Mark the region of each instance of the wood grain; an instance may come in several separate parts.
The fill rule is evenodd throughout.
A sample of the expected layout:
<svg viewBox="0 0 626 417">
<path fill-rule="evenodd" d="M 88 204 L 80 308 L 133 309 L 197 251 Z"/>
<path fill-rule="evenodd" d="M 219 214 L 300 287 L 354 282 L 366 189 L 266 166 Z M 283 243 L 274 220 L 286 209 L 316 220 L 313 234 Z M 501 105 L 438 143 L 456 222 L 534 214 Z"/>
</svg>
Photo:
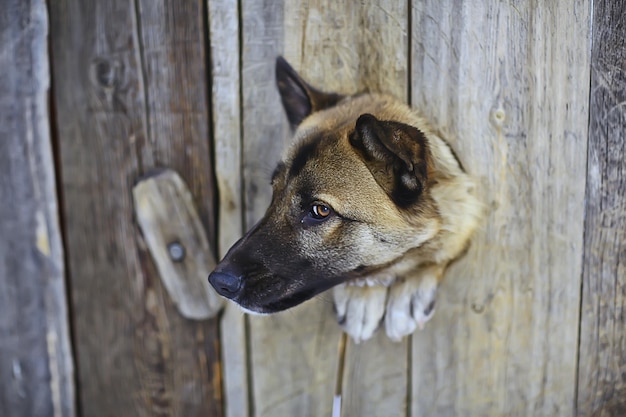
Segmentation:
<svg viewBox="0 0 626 417">
<path fill-rule="evenodd" d="M 240 20 L 239 1 L 208 0 L 208 17 L 210 33 L 211 80 L 213 133 L 213 143 L 215 151 L 215 169 L 219 196 L 218 253 L 219 257 L 224 256 L 231 245 L 241 237 L 243 232 L 242 147 L 240 53 Z M 220 320 L 220 340 L 223 364 L 224 417 L 238 417 L 250 415 L 248 369 L 246 344 L 246 320 L 242 311 L 233 303 L 226 303 L 225 308 Z"/>
<path fill-rule="evenodd" d="M 542 3 L 541 7 L 521 3 L 475 2 L 457 7 L 450 3 L 431 1 L 413 3 L 412 26 L 412 102 L 440 127 L 453 144 L 468 171 L 478 178 L 482 197 L 488 208 L 488 218 L 467 256 L 446 274 L 434 320 L 413 341 L 412 416 L 538 416 L 573 415 L 574 407 L 580 290 L 587 135 L 589 60 L 589 5 L 588 1 Z"/>
<path fill-rule="evenodd" d="M 401 342 L 392 342 L 381 327 L 373 338 L 361 344 L 356 344 L 349 339 L 346 351 L 346 360 L 343 378 L 342 401 L 342 416 L 406 416 L 409 401 L 407 384 L 409 375 L 408 339 Z"/>
<path fill-rule="evenodd" d="M 209 130 L 208 86 L 206 78 L 205 29 L 202 2 L 80 1 L 51 1 L 52 45 L 66 221 L 66 231 L 78 361 L 81 407 L 83 416 L 155 416 L 160 415 L 221 416 L 221 399 L 217 321 L 190 322 L 181 317 L 167 296 L 133 219 L 132 185 L 138 177 L 157 166 L 166 166 L 179 171 L 192 192 L 211 244 L 215 243 L 213 182 Z"/>
<path fill-rule="evenodd" d="M 283 22 L 284 16 L 284 6 L 282 1 L 266 0 L 257 1 L 243 0 L 241 4 L 242 60 L 241 64 L 242 106 L 242 132 L 243 136 L 242 153 L 243 157 L 244 219 L 244 229 L 248 229 L 260 219 L 269 205 L 271 196 L 271 188 L 269 182 L 273 169 L 290 137 L 290 133 L 275 84 L 274 59 L 283 52 L 284 32 Z"/>
<path fill-rule="evenodd" d="M 334 2 L 329 0 L 303 1 L 302 0 L 285 2 L 285 28 L 284 55 L 292 65 L 300 69 L 320 87 L 330 91 L 337 90 L 350 94 L 363 91 L 382 92 L 389 93 L 402 100 L 408 100 L 408 3 L 404 1 L 384 1 L 372 3 Z"/>
<path fill-rule="evenodd" d="M 583 269 L 583 301 L 582 305 L 578 386 L 578 416 L 594 415 L 599 417 L 626 415 L 626 158 L 626 18 L 622 1 L 593 1 L 593 41 L 591 59 L 590 125 L 588 155 L 584 258 Z"/>
<path fill-rule="evenodd" d="M 0 16 L 0 125 L 0 240 L 0 415 L 7 417 L 19 416 L 72 417 L 76 414 L 72 357 L 66 295 L 64 254 L 60 229 L 48 105 L 50 74 L 48 58 L 48 17 L 44 0 L 23 1 L 10 0 L 4 3 Z"/>
<path fill-rule="evenodd" d="M 249 335 L 252 400 L 251 408 L 254 416 L 309 416 L 330 415 L 337 371 L 337 342 L 340 332 L 332 317 L 330 299 L 319 302 L 313 301 L 287 312 L 269 317 L 249 317 L 250 331 Z M 277 56 L 283 53 L 286 32 L 283 22 L 294 18 L 286 14 L 285 3 L 266 0 L 258 2 L 242 1 L 242 46 L 243 132 L 244 136 L 243 149 L 246 228 L 250 227 L 262 216 L 270 201 L 271 191 L 269 184 L 270 177 L 276 163 L 288 141 L 290 133 L 274 82 L 274 63 Z"/>
</svg>

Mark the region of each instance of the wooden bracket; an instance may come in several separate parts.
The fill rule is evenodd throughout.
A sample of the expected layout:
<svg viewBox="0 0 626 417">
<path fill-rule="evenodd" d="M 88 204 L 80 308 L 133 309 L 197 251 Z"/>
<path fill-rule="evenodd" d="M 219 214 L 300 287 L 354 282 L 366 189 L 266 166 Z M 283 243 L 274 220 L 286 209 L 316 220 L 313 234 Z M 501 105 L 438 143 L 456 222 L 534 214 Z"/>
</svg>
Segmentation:
<svg viewBox="0 0 626 417">
<path fill-rule="evenodd" d="M 214 317 L 222 307 L 223 301 L 208 283 L 208 275 L 214 268 L 216 263 L 207 239 L 205 231 L 194 204 L 190 191 L 179 175 L 173 170 L 165 169 L 141 179 L 133 188 L 135 214 L 149 250 L 154 260 L 161 279 L 171 298 L 183 317 L 198 320 Z"/>
</svg>

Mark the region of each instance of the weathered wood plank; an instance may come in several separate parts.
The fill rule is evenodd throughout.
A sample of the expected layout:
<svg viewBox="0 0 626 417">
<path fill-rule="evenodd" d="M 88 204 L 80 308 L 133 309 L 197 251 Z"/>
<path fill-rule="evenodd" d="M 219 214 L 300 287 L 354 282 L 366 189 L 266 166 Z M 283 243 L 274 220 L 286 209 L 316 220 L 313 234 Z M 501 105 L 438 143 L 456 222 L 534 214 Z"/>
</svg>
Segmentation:
<svg viewBox="0 0 626 417">
<path fill-rule="evenodd" d="M 48 95 L 50 87 L 50 72 L 48 58 L 48 19 L 45 0 L 8 0 L 0 11 L 0 66 L 3 70 L 0 79 L 0 328 L 0 414 L 4 417 L 20 416 L 71 417 L 75 416 L 73 369 L 66 296 L 64 255 L 60 228 L 48 107 Z"/>
<path fill-rule="evenodd" d="M 242 88 L 242 127 L 243 137 L 242 152 L 243 158 L 245 229 L 248 229 L 259 220 L 270 203 L 271 193 L 269 181 L 273 169 L 289 139 L 290 134 L 275 85 L 274 66 L 275 58 L 283 52 L 284 34 L 283 20 L 284 16 L 284 6 L 282 1 L 267 0 L 259 1 L 243 0 L 241 4 L 242 60 L 241 66 Z"/>
<path fill-rule="evenodd" d="M 217 204 L 212 156 L 210 121 L 211 114 L 207 65 L 207 36 L 206 7 L 202 0 L 155 2 L 151 0 L 138 0 L 137 30 L 141 56 L 149 143 L 138 143 L 144 171 L 153 168 L 148 165 L 151 155 L 153 164 L 174 169 L 182 176 L 195 199 L 195 204 L 206 230 L 210 245 L 214 253 L 216 246 L 215 208 Z M 173 403 L 173 413 L 181 415 L 222 416 L 221 371 L 219 348 L 219 327 L 217 319 L 195 323 L 182 319 L 167 302 L 164 311 L 170 324 L 164 334 L 170 338 L 167 347 L 172 355 L 169 371 L 172 379 L 165 384 L 170 387 L 162 396 Z M 208 276 L 199 276 L 205 284 Z"/>
<path fill-rule="evenodd" d="M 251 408 L 254 416 L 309 416 L 330 415 L 335 384 L 337 356 L 337 342 L 340 332 L 332 317 L 330 299 L 326 301 L 313 301 L 282 314 L 261 318 L 249 317 L 250 332 L 249 336 L 253 402 Z M 289 130 L 276 88 L 274 78 L 274 64 L 276 56 L 283 53 L 285 30 L 283 19 L 287 21 L 295 17 L 286 14 L 284 2 L 265 0 L 258 2 L 242 1 L 242 27 L 243 43 L 242 60 L 243 116 L 243 152 L 246 226 L 250 227 L 261 217 L 269 204 L 271 193 L 269 181 L 273 168 L 289 138 Z"/>
<path fill-rule="evenodd" d="M 401 342 L 392 342 L 381 327 L 373 338 L 361 344 L 356 344 L 349 339 L 346 351 L 346 359 L 343 377 L 342 402 L 342 415 L 347 417 L 352 416 L 405 416 L 408 404 L 408 390 L 407 386 L 409 366 L 408 359 L 408 343 L 406 339 Z"/>
<path fill-rule="evenodd" d="M 220 257 L 224 256 L 231 245 L 242 236 L 243 230 L 241 123 L 240 52 L 240 38 L 239 3 L 236 1 L 208 0 L 208 17 L 210 33 L 210 41 L 213 136 L 215 152 L 215 168 L 219 196 L 218 253 Z M 240 417 L 249 415 L 249 388 L 246 346 L 246 319 L 240 308 L 233 303 L 227 303 L 220 321 L 220 339 L 223 365 L 224 417 Z"/>
<path fill-rule="evenodd" d="M 440 294 L 437 313 L 425 331 L 413 337 L 412 416 L 565 416 L 574 414 L 578 325 L 582 248 L 587 131 L 589 63 L 589 1 L 580 0 L 575 2 L 525 3 L 478 2 L 462 3 L 431 1 L 412 3 L 412 101 L 449 136 L 466 168 L 480 180 L 482 196 L 490 213 L 469 254 L 449 271 Z"/>
<path fill-rule="evenodd" d="M 288 138 L 287 127 L 274 82 L 274 60 L 283 50 L 283 2 L 270 0 L 256 1 L 245 0 L 240 2 L 242 47 L 241 53 L 242 123 L 243 143 L 242 141 L 244 204 L 244 229 L 249 229 L 262 215 L 270 200 L 269 176 Z M 304 380 L 314 380 L 311 368 L 318 358 L 307 355 L 310 359 L 297 369 L 290 365 L 296 348 L 290 344 L 276 345 L 272 339 L 277 334 L 282 316 L 257 319 L 246 316 L 250 332 L 247 336 L 250 349 L 248 360 L 250 376 L 250 416 L 284 416 L 296 413 L 299 407 L 301 415 L 311 415 L 310 407 L 317 411 L 316 406 L 305 402 L 311 396 L 315 402 L 321 403 Z M 281 366 L 267 366 L 270 362 Z"/>
<path fill-rule="evenodd" d="M 408 31 L 407 1 L 387 1 L 372 3 L 336 2 L 329 0 L 318 0 L 311 2 L 301 1 L 285 2 L 285 27 L 284 54 L 288 61 L 323 89 L 336 90 L 351 94 L 365 90 L 389 93 L 400 99 L 408 100 Z"/>
<path fill-rule="evenodd" d="M 157 166 L 167 166 L 180 172 L 195 198 L 210 240 L 214 244 L 214 202 L 206 73 L 204 9 L 201 2 L 85 1 L 51 1 L 52 44 L 65 206 L 67 210 L 66 235 L 75 319 L 81 407 L 84 416 L 221 415 L 218 332 L 217 321 L 192 322 L 181 317 L 167 296 L 133 219 L 131 192 L 133 182 L 146 171 Z"/>
<path fill-rule="evenodd" d="M 626 18 L 623 2 L 613 0 L 593 1 L 590 114 L 584 256 L 583 273 L 583 298 L 581 320 L 578 391 L 578 415 L 603 417 L 626 415 Z"/>
</svg>

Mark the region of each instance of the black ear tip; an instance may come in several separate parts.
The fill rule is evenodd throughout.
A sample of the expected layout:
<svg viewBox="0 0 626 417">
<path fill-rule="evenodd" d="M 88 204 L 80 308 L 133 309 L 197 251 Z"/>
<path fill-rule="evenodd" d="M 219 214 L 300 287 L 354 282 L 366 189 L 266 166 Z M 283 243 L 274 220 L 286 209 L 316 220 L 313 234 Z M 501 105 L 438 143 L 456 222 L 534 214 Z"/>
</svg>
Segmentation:
<svg viewBox="0 0 626 417">
<path fill-rule="evenodd" d="M 371 114 L 367 113 L 360 115 L 356 122 L 356 130 L 359 131 L 369 128 L 377 124 L 378 123 L 378 119 L 374 116 Z"/>
<path fill-rule="evenodd" d="M 277 76 L 283 74 L 287 75 L 291 75 L 295 73 L 295 72 L 289 63 L 282 56 L 278 56 L 276 59 L 276 67 L 275 67 Z"/>
<path fill-rule="evenodd" d="M 291 81 L 299 84 L 303 82 L 297 73 L 289 63 L 281 56 L 276 57 L 275 75 L 278 86 L 280 91 L 284 88 L 284 84 Z"/>
<path fill-rule="evenodd" d="M 360 115 L 356 122 L 357 126 L 360 125 L 377 122 L 378 120 L 374 115 L 367 113 Z"/>
</svg>

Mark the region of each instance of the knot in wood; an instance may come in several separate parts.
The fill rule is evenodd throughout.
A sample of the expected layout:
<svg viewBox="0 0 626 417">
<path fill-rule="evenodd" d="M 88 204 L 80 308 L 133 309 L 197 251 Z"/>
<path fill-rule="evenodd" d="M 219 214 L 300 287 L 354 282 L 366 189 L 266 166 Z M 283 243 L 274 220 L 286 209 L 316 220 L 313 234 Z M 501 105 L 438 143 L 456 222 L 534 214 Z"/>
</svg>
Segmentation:
<svg viewBox="0 0 626 417">
<path fill-rule="evenodd" d="M 94 77 L 97 84 L 104 88 L 110 88 L 114 87 L 116 80 L 116 69 L 117 65 L 108 60 L 104 59 L 99 59 L 94 64 Z"/>
<path fill-rule="evenodd" d="M 496 125 L 501 127 L 504 123 L 506 119 L 506 112 L 501 108 L 496 108 L 492 113 L 492 120 Z"/>
<path fill-rule="evenodd" d="M 484 312 L 484 305 L 479 303 L 472 303 L 471 308 L 476 314 L 480 314 Z"/>
</svg>

